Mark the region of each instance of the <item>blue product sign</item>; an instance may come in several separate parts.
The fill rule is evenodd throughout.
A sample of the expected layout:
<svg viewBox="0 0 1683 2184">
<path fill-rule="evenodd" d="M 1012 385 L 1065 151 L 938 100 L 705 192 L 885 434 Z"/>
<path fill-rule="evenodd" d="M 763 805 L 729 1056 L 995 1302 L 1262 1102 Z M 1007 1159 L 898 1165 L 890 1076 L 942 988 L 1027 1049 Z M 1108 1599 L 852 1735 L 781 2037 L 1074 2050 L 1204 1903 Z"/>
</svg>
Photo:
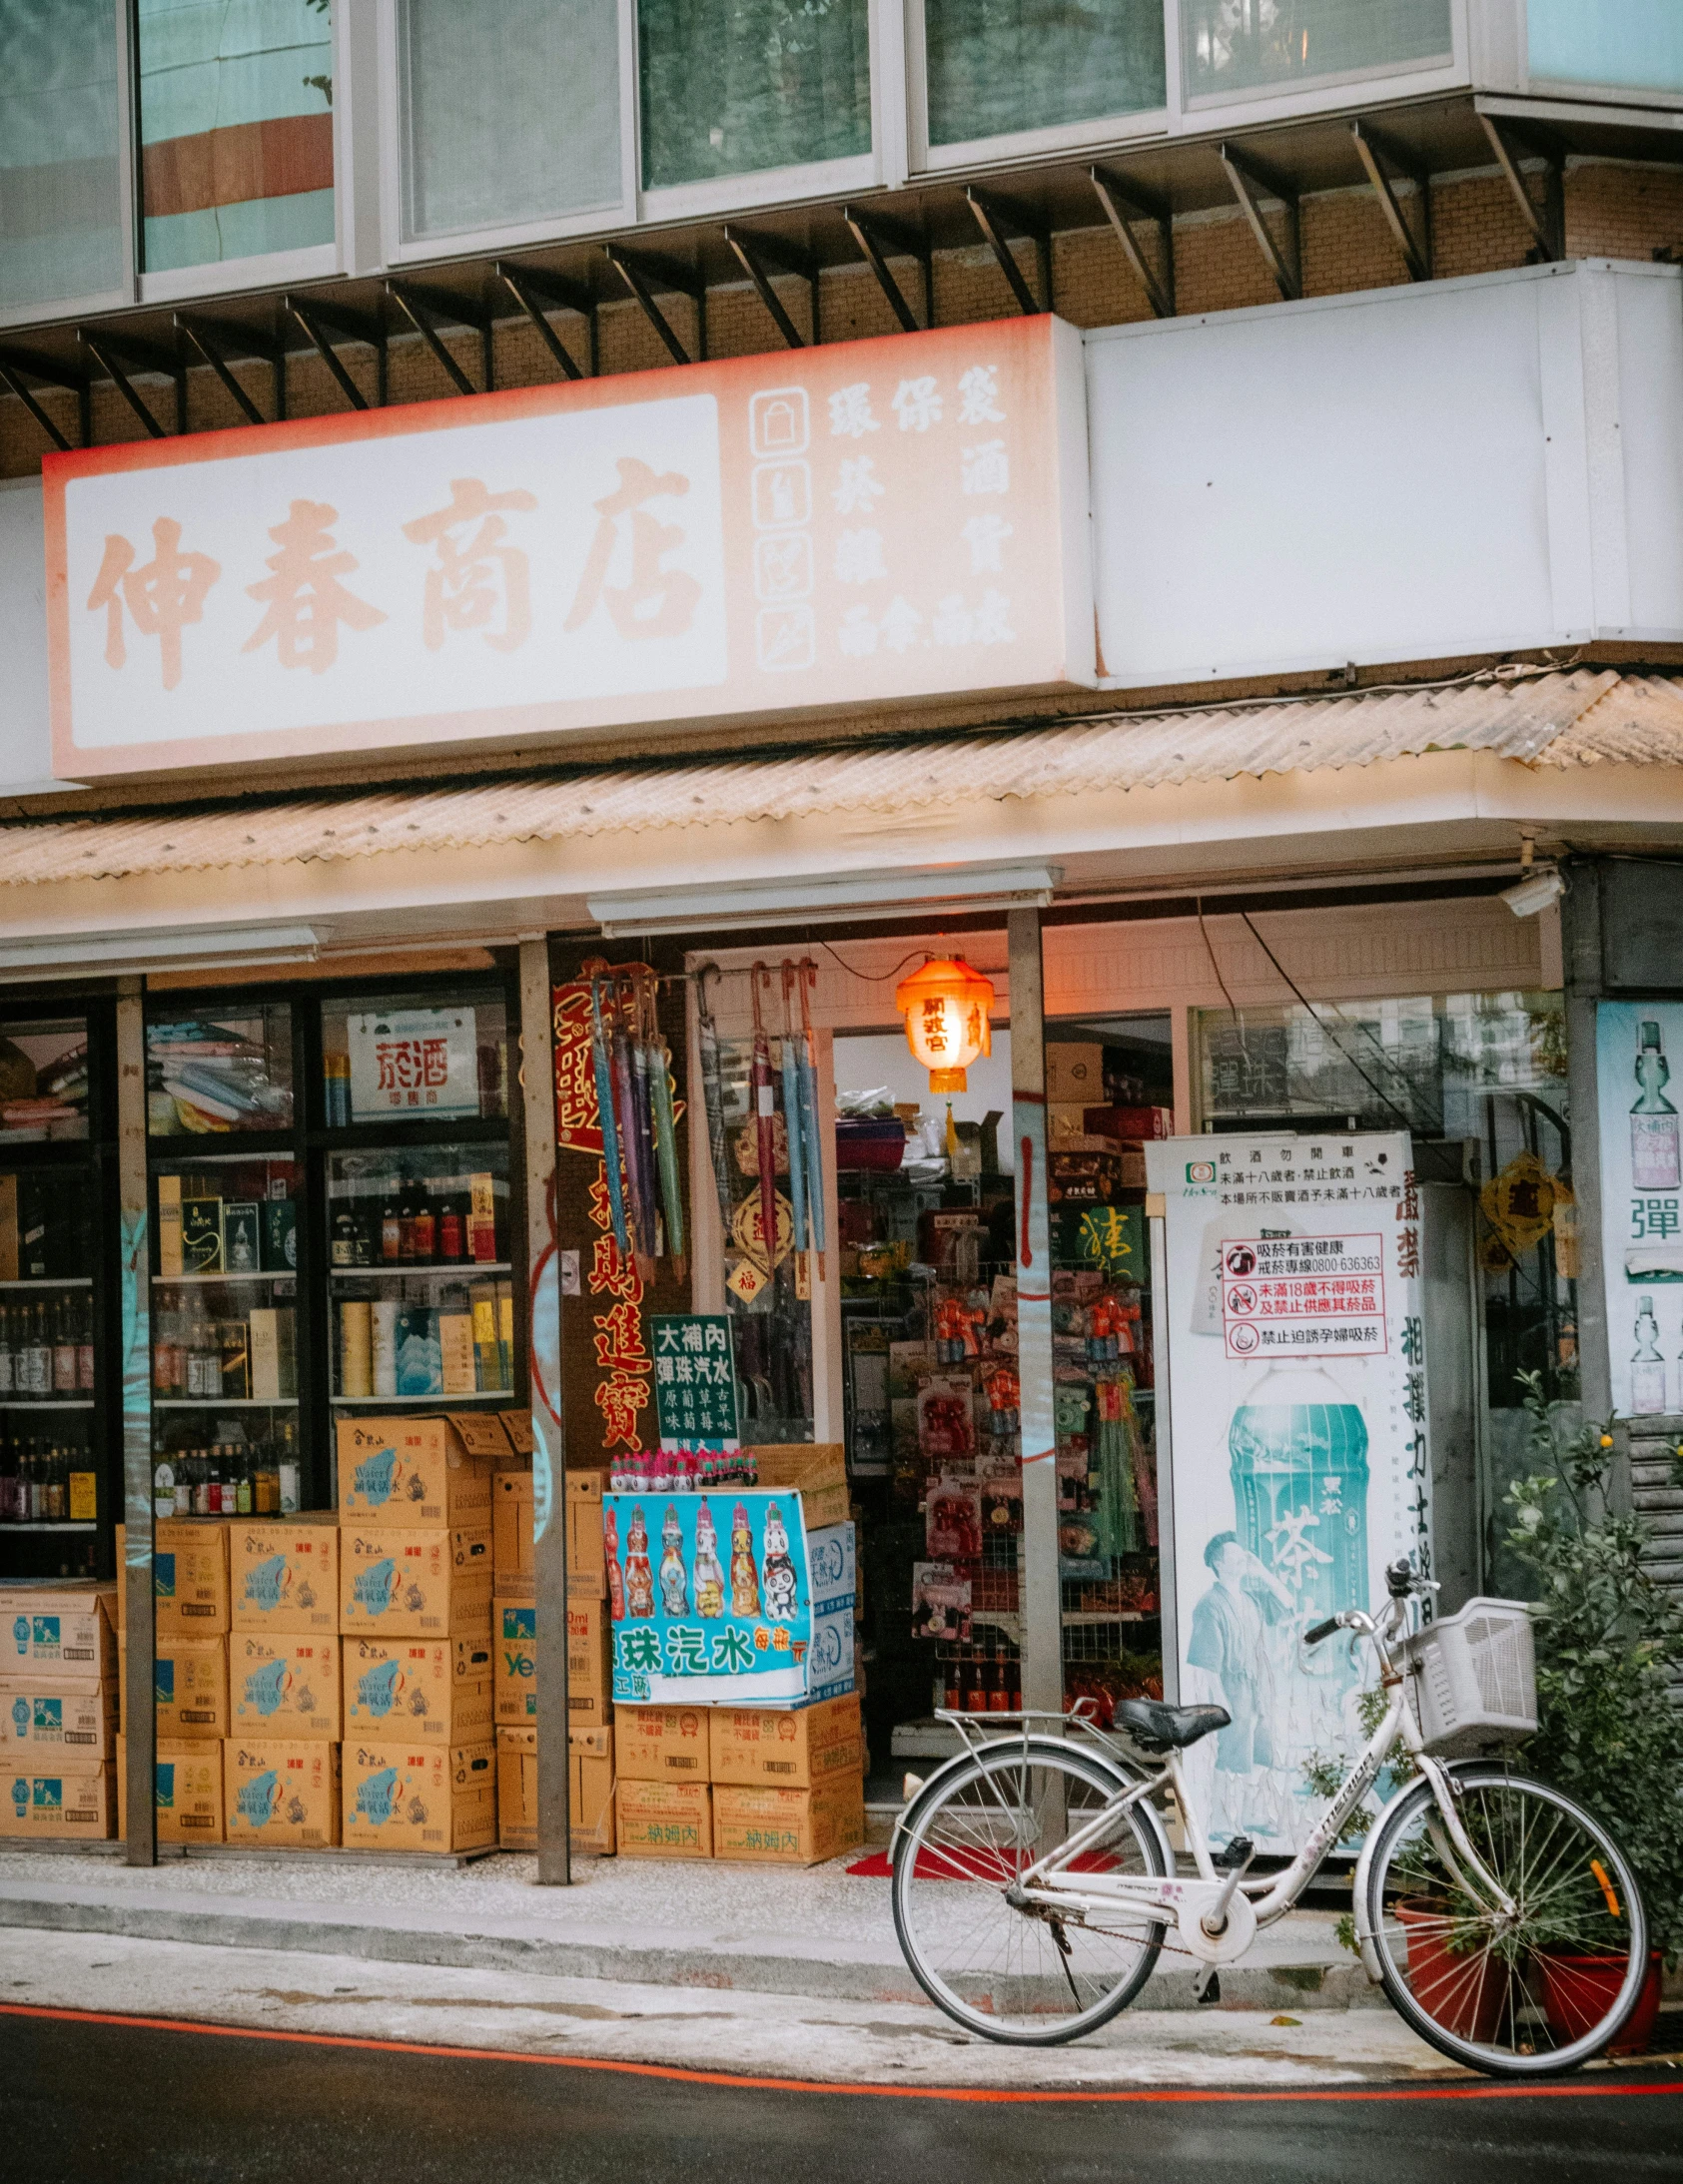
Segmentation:
<svg viewBox="0 0 1683 2184">
<path fill-rule="evenodd" d="M 611 1493 L 602 1498 L 616 1701 L 635 1704 L 710 1703 L 756 1706 L 801 1702 L 807 1695 L 807 1658 L 812 1636 L 812 1587 L 800 1498 L 786 1491 L 727 1488 L 714 1495 Z"/>
</svg>

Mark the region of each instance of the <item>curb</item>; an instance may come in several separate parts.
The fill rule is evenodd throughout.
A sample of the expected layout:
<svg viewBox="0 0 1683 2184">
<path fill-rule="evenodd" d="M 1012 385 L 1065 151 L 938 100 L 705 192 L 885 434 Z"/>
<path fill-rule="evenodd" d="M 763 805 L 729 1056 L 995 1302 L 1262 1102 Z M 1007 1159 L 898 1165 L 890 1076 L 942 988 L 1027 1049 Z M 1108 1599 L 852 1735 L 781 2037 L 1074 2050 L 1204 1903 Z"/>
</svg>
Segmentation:
<svg viewBox="0 0 1683 2184">
<path fill-rule="evenodd" d="M 129 1899 L 79 1899 L 63 1893 L 14 1888 L 0 1896 L 0 1927 L 121 1934 L 134 1938 L 230 1947 L 343 1955 L 371 1960 L 677 1987 L 738 1990 L 870 2003 L 926 2003 L 927 1999 L 898 1958 L 823 1957 L 755 1945 L 657 1947 L 603 1938 L 538 1935 L 488 1924 L 471 1933 L 415 1923 L 399 1925 L 333 1914 L 328 1906 L 203 1907 Z M 1196 2001 L 1193 1969 L 1155 1970 L 1136 2006 L 1149 2009 L 1320 2010 L 1386 2006 L 1356 1964 L 1224 1968 L 1219 2005 Z"/>
</svg>

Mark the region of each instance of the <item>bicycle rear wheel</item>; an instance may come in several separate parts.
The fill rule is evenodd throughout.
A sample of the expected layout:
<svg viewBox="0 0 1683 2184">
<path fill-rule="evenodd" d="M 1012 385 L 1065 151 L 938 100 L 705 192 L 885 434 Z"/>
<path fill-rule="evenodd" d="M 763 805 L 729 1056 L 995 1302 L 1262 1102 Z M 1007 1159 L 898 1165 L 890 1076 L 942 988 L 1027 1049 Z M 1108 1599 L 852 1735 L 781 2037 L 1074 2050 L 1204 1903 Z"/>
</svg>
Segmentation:
<svg viewBox="0 0 1683 2184">
<path fill-rule="evenodd" d="M 1100 1756 L 1050 1738 L 1006 1740 L 936 1778 L 909 1808 L 897 1843 L 891 1894 L 897 1933 L 908 1964 L 930 1998 L 966 2030 L 1011 2044 L 1054 2045 L 1095 2029 L 1128 2005 L 1149 1977 L 1164 1937 L 1164 1924 L 1098 1914 L 1100 1925 L 1052 1918 L 1012 1906 L 1005 1893 L 1026 1869 L 1052 1853 L 1129 1788 L 1132 1777 Z M 1156 1813 L 1143 1804 L 1116 1816 L 1077 1859 L 1067 1879 L 1076 1886 L 1088 1874 L 1162 1875 L 1174 1867 Z"/>
<path fill-rule="evenodd" d="M 1596 2054 L 1616 2035 L 1636 2003 L 1649 1962 L 1645 1913 L 1627 1860 L 1601 1824 L 1564 1793 L 1490 1763 L 1455 1768 L 1458 1818 L 1483 1866 L 1513 1901 L 1507 1914 L 1453 1849 L 1428 1783 L 1403 1795 L 1382 1818 L 1369 1872 L 1366 1911 L 1386 1995 L 1420 2037 L 1460 2063 L 1494 2076 L 1533 2076 L 1569 2070 Z"/>
</svg>

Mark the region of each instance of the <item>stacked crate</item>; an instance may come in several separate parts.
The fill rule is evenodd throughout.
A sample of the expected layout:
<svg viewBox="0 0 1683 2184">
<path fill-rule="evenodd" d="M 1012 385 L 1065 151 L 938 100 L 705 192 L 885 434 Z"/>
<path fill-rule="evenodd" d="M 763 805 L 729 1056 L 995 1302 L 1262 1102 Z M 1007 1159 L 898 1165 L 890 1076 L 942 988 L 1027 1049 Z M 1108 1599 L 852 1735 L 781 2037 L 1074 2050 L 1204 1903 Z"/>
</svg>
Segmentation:
<svg viewBox="0 0 1683 2184">
<path fill-rule="evenodd" d="M 753 1709 L 711 1705 L 619 1708 L 617 1723 L 619 1846 L 622 1854 L 804 1864 L 824 1861 L 863 1841 L 863 1743 L 858 1695 L 850 1694 L 799 1708 Z"/>
<path fill-rule="evenodd" d="M 229 1527 L 231 1629 L 228 1644 L 228 1714 L 222 1775 L 226 1840 L 255 1847 L 326 1848 L 339 1844 L 342 1718 L 341 1642 L 339 1636 L 339 1529 L 332 1513 L 235 1520 Z"/>
<path fill-rule="evenodd" d="M 0 1837 L 68 1841 L 109 1838 L 115 1817 L 114 1765 L 119 1706 L 115 1638 L 116 1588 L 90 1580 L 13 1582 L 0 1591 Z"/>
<path fill-rule="evenodd" d="M 160 1519 L 154 1527 L 154 1663 L 156 1838 L 160 1844 L 219 1843 L 224 1839 L 224 1742 L 228 1735 L 228 1642 L 231 1625 L 229 1522 L 203 1519 Z M 125 1730 L 141 1697 L 128 1689 L 124 1588 L 117 1590 L 120 1717 Z M 118 1832 L 127 1837 L 126 1740 L 120 1734 L 117 1744 Z M 124 1567 L 125 1531 L 117 1528 L 118 1568 Z"/>
<path fill-rule="evenodd" d="M 485 1679 L 475 1672 L 489 1665 L 491 1612 L 491 1497 L 495 1456 L 467 1444 L 507 1448 L 497 1421 L 433 1416 L 340 1421 L 339 1630 L 343 1654 L 345 1728 L 342 1840 L 347 1847 L 449 1853 L 488 1846 L 496 1841 L 496 1759 Z"/>
</svg>

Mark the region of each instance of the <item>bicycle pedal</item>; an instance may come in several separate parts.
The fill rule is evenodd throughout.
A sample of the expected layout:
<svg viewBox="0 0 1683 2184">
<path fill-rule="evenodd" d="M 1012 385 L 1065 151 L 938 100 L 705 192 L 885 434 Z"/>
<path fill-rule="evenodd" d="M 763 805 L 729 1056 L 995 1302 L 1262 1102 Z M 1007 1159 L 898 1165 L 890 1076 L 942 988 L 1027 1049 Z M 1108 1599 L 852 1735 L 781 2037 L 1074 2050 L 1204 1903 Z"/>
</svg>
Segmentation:
<svg viewBox="0 0 1683 2184">
<path fill-rule="evenodd" d="M 1205 1965 L 1194 1976 L 1194 1997 L 1197 2004 L 1219 2004 L 1221 2000 L 1221 1985 L 1218 1967 L 1214 1965 Z"/>
<path fill-rule="evenodd" d="M 1244 1835 L 1237 1835 L 1223 1849 L 1213 1855 L 1212 1864 L 1216 1869 L 1224 1871 L 1244 1870 L 1256 1856 L 1256 1845 L 1253 1839 Z"/>
</svg>

